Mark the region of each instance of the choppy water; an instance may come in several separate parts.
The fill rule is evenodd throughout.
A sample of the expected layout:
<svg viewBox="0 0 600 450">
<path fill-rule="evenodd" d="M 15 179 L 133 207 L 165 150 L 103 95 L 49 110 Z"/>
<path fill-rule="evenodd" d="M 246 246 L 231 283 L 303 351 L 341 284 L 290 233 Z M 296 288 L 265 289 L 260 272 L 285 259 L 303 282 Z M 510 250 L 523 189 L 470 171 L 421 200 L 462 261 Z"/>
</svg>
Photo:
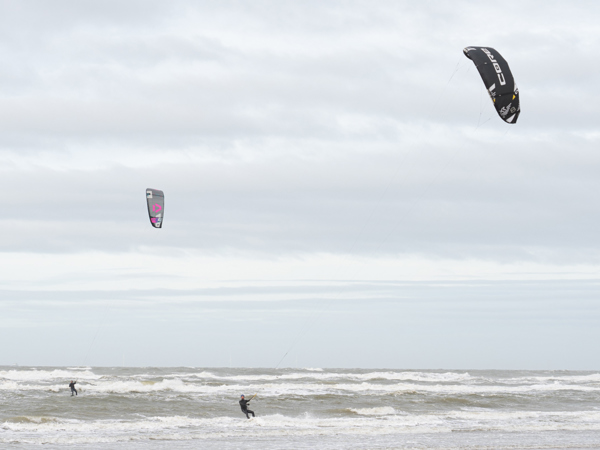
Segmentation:
<svg viewBox="0 0 600 450">
<path fill-rule="evenodd" d="M 0 367 L 0 445 L 20 444 L 19 448 L 45 447 L 154 449 L 179 448 L 230 449 L 260 448 L 265 449 L 337 448 L 341 449 L 422 448 L 600 448 L 600 373 L 561 371 L 462 371 L 286 369 L 120 368 Z M 258 418 L 249 421 L 242 414 L 237 402 L 240 394 L 251 395 L 258 392 L 258 397 L 250 403 Z M 81 395 L 72 398 L 67 385 L 71 378 L 77 379 Z"/>
</svg>

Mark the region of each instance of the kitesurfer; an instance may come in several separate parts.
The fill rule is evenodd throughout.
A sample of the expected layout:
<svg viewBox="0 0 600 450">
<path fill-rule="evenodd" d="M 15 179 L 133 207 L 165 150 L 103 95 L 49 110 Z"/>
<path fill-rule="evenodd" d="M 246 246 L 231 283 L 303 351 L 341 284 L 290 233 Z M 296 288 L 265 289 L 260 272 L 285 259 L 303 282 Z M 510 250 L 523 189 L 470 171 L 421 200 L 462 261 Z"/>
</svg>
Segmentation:
<svg viewBox="0 0 600 450">
<path fill-rule="evenodd" d="M 255 417 L 255 413 L 251 410 L 249 410 L 247 405 L 249 404 L 250 400 L 245 400 L 245 399 L 244 395 L 241 395 L 241 398 L 239 402 L 242 411 L 247 417 L 249 420 L 249 414 L 252 414 L 252 417 Z"/>
<path fill-rule="evenodd" d="M 71 380 L 69 386 L 71 390 L 71 396 L 75 395 L 79 395 L 77 393 L 77 390 L 75 388 L 76 381 Z"/>
</svg>

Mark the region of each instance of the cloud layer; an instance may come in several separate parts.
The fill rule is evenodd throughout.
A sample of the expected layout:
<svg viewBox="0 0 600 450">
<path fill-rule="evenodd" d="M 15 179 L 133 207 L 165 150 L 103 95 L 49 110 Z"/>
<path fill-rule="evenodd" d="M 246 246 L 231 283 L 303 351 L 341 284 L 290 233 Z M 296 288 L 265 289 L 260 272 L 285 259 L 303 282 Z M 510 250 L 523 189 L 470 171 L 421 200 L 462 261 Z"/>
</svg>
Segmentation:
<svg viewBox="0 0 600 450">
<path fill-rule="evenodd" d="M 164 299 L 188 288 L 188 298 L 204 302 L 212 282 L 265 280 L 286 285 L 268 299 L 324 299 L 327 288 L 303 297 L 300 279 L 338 280 L 393 279 L 397 281 L 509 279 L 595 279 L 600 252 L 597 229 L 600 156 L 596 50 L 600 43 L 598 2 L 508 2 L 492 5 L 463 1 L 442 4 L 431 2 L 251 2 L 41 2 L 4 2 L 0 15 L 0 163 L 3 211 L 0 221 L 0 260 L 7 269 L 0 280 L 6 305 L 43 299 L 57 306 L 66 291 L 80 292 L 82 303 L 91 305 L 110 285 L 125 302 L 147 288 L 165 287 Z M 518 125 L 505 125 L 496 115 L 474 65 L 461 54 L 463 46 L 488 45 L 500 50 L 510 64 L 521 91 L 522 111 Z M 163 230 L 150 229 L 143 193 L 146 186 L 166 191 L 166 216 Z M 173 269 L 159 270 L 162 256 Z M 53 277 L 39 276 L 46 266 Z"/>
</svg>

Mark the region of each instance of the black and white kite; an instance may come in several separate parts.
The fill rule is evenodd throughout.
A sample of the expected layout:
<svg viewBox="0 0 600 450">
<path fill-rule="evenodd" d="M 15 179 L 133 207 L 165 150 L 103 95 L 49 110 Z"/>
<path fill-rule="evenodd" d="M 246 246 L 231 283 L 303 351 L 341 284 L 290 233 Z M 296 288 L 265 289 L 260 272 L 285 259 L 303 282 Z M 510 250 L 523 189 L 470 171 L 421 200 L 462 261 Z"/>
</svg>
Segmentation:
<svg viewBox="0 0 600 450">
<path fill-rule="evenodd" d="M 477 68 L 499 115 L 506 122 L 512 124 L 516 123 L 520 113 L 520 109 L 519 92 L 508 64 L 504 58 L 494 49 L 489 47 L 466 47 L 463 51 L 466 57 L 472 60 Z"/>
</svg>

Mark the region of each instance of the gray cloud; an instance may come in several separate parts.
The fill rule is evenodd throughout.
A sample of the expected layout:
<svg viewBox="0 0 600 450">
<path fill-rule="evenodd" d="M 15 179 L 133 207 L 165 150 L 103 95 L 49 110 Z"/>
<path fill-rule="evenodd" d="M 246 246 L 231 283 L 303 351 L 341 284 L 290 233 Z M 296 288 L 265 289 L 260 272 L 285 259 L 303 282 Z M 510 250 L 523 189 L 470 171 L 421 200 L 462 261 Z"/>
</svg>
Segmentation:
<svg viewBox="0 0 600 450">
<path fill-rule="evenodd" d="M 170 247 L 216 251 L 229 248 L 279 254 L 290 252 L 348 252 L 357 237 L 356 252 L 420 252 L 449 256 L 533 258 L 528 248 L 545 248 L 559 259 L 580 254 L 582 261 L 592 257 L 599 244 L 595 230 L 599 212 L 590 206 L 596 202 L 598 157 L 592 141 L 569 137 L 579 147 L 573 151 L 562 151 L 562 142 L 547 143 L 525 138 L 526 148 L 518 144 L 521 138 L 508 136 L 508 144 L 490 144 L 479 134 L 476 141 L 465 140 L 466 149 L 456 149 L 440 140 L 434 150 L 426 144 L 405 156 L 406 150 L 369 156 L 360 148 L 339 148 L 334 155 L 311 158 L 290 148 L 290 155 L 268 155 L 252 160 L 232 156 L 230 160 L 179 162 L 145 168 L 114 165 L 94 170 L 49 169 L 44 167 L 7 171 L 2 178 L 6 184 L 5 210 L 2 222 L 6 232 L 0 238 L 4 249 L 14 251 L 83 251 L 92 250 L 127 251 L 147 243 L 147 222 L 143 187 L 159 187 L 167 191 L 167 217 L 163 231 Z M 382 198 L 386 183 L 392 180 L 390 187 Z M 321 146 L 312 149 L 318 155 Z"/>
</svg>

